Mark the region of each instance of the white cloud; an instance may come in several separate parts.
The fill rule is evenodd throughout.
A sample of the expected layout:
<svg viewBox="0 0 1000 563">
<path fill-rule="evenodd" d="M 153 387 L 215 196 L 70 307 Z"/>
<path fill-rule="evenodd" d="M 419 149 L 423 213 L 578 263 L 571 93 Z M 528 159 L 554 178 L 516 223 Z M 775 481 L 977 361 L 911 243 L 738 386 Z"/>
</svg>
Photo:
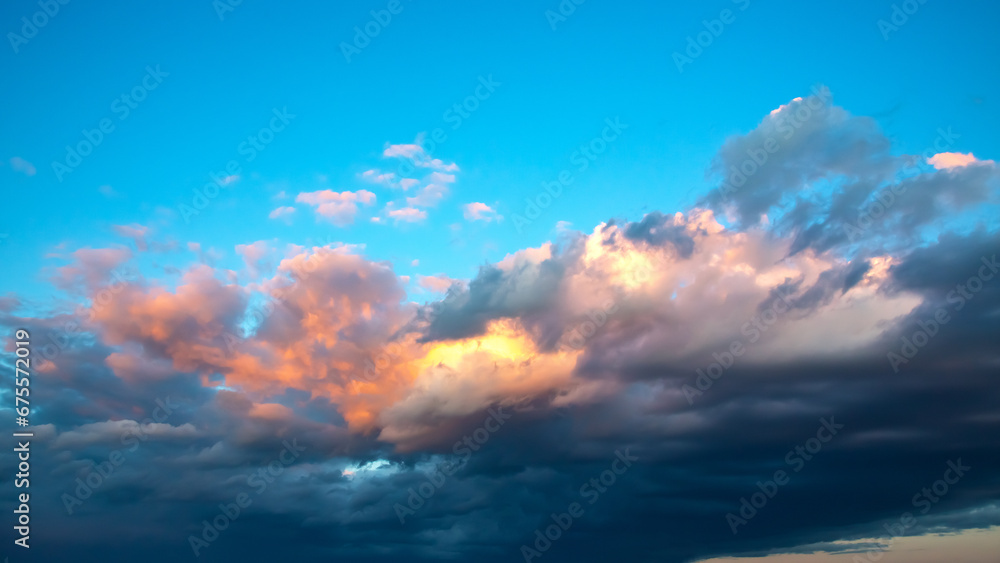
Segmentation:
<svg viewBox="0 0 1000 563">
<path fill-rule="evenodd" d="M 34 176 L 36 173 L 36 169 L 34 165 L 20 157 L 14 157 L 10 159 L 10 164 L 15 171 L 21 172 L 28 176 Z"/>
<path fill-rule="evenodd" d="M 398 221 L 407 222 L 418 222 L 426 219 L 427 215 L 425 211 L 410 207 L 396 209 L 387 211 L 388 216 Z"/>
<path fill-rule="evenodd" d="M 482 221 L 489 222 L 495 220 L 500 221 L 503 217 L 497 214 L 497 212 L 487 204 L 479 202 L 474 202 L 463 205 L 464 216 L 466 220 L 473 221 Z"/>
<path fill-rule="evenodd" d="M 277 219 L 282 218 L 287 220 L 294 214 L 296 210 L 294 207 L 286 206 L 280 206 L 271 211 L 268 216 L 271 219 Z"/>
<path fill-rule="evenodd" d="M 331 190 L 319 190 L 319 191 L 299 193 L 296 198 L 296 202 L 304 203 L 314 206 L 317 214 L 327 219 L 337 226 L 345 226 L 352 223 L 358 211 L 358 203 L 369 205 L 375 201 L 376 197 L 374 193 L 366 190 L 335 192 Z"/>
</svg>

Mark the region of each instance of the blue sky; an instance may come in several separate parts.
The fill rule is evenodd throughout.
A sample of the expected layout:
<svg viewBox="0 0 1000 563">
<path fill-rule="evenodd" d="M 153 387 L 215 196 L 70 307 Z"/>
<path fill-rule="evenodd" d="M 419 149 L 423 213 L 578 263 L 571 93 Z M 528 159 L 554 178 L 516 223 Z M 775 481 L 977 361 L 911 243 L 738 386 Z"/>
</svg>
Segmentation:
<svg viewBox="0 0 1000 563">
<path fill-rule="evenodd" d="M 996 8 L 973 2 L 926 3 L 885 41 L 876 22 L 891 16 L 891 6 L 868 2 L 814 3 L 582 4 L 553 30 L 544 12 L 559 6 L 522 2 L 476 5 L 406 2 L 383 31 L 348 64 L 340 49 L 383 3 L 265 5 L 247 1 L 219 17 L 210 2 L 168 7 L 68 3 L 33 39 L 2 55 L 11 86 L 3 91 L 4 133 L 0 146 L 5 160 L 20 156 L 38 170 L 30 177 L 5 166 L 0 173 L 9 195 L 4 212 L 5 258 L 33 272 L 50 263 L 43 258 L 57 243 L 97 247 L 113 239 L 110 225 L 138 223 L 169 234 L 182 244 L 193 239 L 225 251 L 252 240 L 364 243 L 373 258 L 392 260 L 399 272 L 471 277 L 480 264 L 552 238 L 558 220 L 584 230 L 615 216 L 634 220 L 650 209 L 681 211 L 714 183 L 704 176 L 716 149 L 728 136 L 752 129 L 766 112 L 822 83 L 830 87 L 836 103 L 856 114 L 874 116 L 900 151 L 921 151 L 946 126 L 961 135 L 954 150 L 996 155 L 997 73 L 988 71 L 998 50 L 989 28 Z M 448 136 L 433 154 L 462 168 L 451 193 L 422 224 L 372 225 L 365 216 L 342 229 L 299 212 L 291 225 L 268 219 L 277 192 L 371 189 L 356 175 L 371 168 L 393 168 L 380 154 L 387 144 L 406 144 L 441 126 Z M 237 154 L 238 144 L 267 124 L 273 108 L 286 108 L 297 117 L 252 163 L 244 163 L 240 181 L 189 224 L 179 218 L 178 206 Z M 572 152 L 602 132 L 604 119 L 618 117 L 629 127 L 538 219 L 518 233 L 510 218 L 570 164 Z M 103 118 L 112 118 L 116 128 L 79 167 L 59 182 L 50 165 Z M 680 73 L 671 58 L 724 9 L 732 9 L 736 19 Z M 124 119 L 110 108 L 114 100 L 140 83 L 150 65 L 170 74 Z M 490 76 L 501 85 L 456 130 L 442 115 L 474 92 L 480 77 Z M 506 219 L 502 222 L 468 224 L 459 206 L 473 201 L 487 203 Z M 3 8 L 7 23 L 33 13 L 31 3 L 12 3 Z M 391 194 L 376 192 L 373 215 Z M 101 195 L 100 186 L 110 186 L 115 196 Z M 14 289 L 29 290 L 27 279 Z"/>
<path fill-rule="evenodd" d="M 109 554 L 145 561 L 299 560 L 528 562 L 551 518 L 594 496 L 579 487 L 598 476 L 616 483 L 545 555 L 543 562 L 603 560 L 829 563 L 866 560 L 991 562 L 1000 533 L 1000 388 L 995 384 L 1000 323 L 1000 139 L 997 3 L 927 0 L 628 2 L 560 0 L 494 2 L 205 0 L 171 3 L 12 0 L 0 7 L 4 88 L 0 90 L 0 257 L 9 273 L 0 284 L 0 365 L 9 370 L 17 334 L 31 334 L 35 490 L 37 560 L 107 561 Z M 206 538 L 207 521 L 243 493 L 247 470 L 268 467 L 301 441 L 280 475 L 218 542 Z M 138 434 L 143 441 L 89 496 L 78 488 Z M 744 499 L 759 497 L 781 470 L 793 477 L 748 516 Z M 716 171 L 754 168 L 734 191 Z M 13 421 L 14 388 L 1 388 L 0 414 Z M 797 466 L 785 455 L 804 445 L 813 455 Z M 0 473 L 14 474 L 16 459 L 0 456 Z M 917 513 L 887 539 L 882 530 Z M 12 496 L 0 495 L 0 512 L 12 510 Z M 164 421 L 145 421 L 170 404 Z M 458 458 L 455 474 L 436 475 Z"/>
</svg>

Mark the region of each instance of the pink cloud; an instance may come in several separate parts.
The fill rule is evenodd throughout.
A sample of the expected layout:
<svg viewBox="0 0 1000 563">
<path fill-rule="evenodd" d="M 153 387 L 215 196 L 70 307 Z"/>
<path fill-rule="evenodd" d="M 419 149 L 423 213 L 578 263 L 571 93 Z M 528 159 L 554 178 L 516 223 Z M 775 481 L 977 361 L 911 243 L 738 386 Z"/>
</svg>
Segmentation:
<svg viewBox="0 0 1000 563">
<path fill-rule="evenodd" d="M 327 219 L 337 226 L 345 226 L 352 223 L 358 211 L 357 203 L 368 205 L 374 202 L 376 198 L 375 194 L 367 190 L 336 192 L 329 190 L 322 190 L 311 192 L 302 192 L 296 198 L 296 202 L 304 203 L 314 206 L 317 214 Z"/>
<path fill-rule="evenodd" d="M 459 281 L 444 275 L 436 275 L 434 276 L 418 276 L 418 285 L 431 291 L 441 293 L 447 291 L 450 286 Z"/>
<path fill-rule="evenodd" d="M 149 232 L 149 228 L 139 224 L 132 224 L 128 225 L 116 225 L 112 227 L 113 231 L 120 236 L 132 239 L 135 243 L 137 249 L 141 252 L 145 252 L 148 248 L 147 243 L 145 239 Z"/>
<path fill-rule="evenodd" d="M 242 257 L 248 272 L 251 277 L 255 278 L 259 276 L 261 272 L 270 266 L 267 262 L 267 258 L 272 252 L 266 241 L 257 241 L 248 245 L 237 245 L 235 248 L 236 253 Z"/>
<path fill-rule="evenodd" d="M 407 222 L 417 222 L 426 219 L 427 215 L 425 211 L 410 207 L 405 207 L 407 208 L 396 209 L 388 211 L 388 216 L 398 221 Z"/>
<path fill-rule="evenodd" d="M 990 160 L 983 161 L 978 159 L 971 153 L 966 154 L 955 152 L 945 152 L 936 154 L 928 158 L 927 162 L 939 170 L 946 170 L 964 167 L 975 164 L 994 164 L 994 161 Z"/>
<path fill-rule="evenodd" d="M 132 253 L 129 249 L 122 247 L 116 248 L 83 248 L 72 253 L 73 262 L 69 265 L 58 268 L 53 279 L 55 285 L 63 289 L 72 289 L 81 286 L 89 290 L 94 291 L 114 281 L 114 270 L 132 257 Z"/>
</svg>

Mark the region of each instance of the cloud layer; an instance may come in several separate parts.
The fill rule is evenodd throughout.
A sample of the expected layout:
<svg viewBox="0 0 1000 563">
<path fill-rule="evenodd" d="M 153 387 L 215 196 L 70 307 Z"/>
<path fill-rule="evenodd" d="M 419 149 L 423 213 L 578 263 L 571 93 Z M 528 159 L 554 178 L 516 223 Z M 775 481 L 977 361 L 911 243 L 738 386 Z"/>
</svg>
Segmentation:
<svg viewBox="0 0 1000 563">
<path fill-rule="evenodd" d="M 546 562 L 608 559 L 678 561 L 824 544 L 880 536 L 883 523 L 911 510 L 919 517 L 907 534 L 998 526 L 1000 399 L 996 378 L 1000 302 L 997 215 L 998 174 L 995 162 L 940 150 L 931 159 L 896 153 L 872 119 L 850 115 L 822 89 L 775 109 L 752 131 L 727 140 L 710 167 L 720 183 L 695 208 L 672 214 L 652 212 L 635 222 L 607 221 L 586 232 L 563 230 L 558 241 L 516 251 L 467 282 L 428 275 L 419 284 L 445 297 L 423 305 L 411 302 L 391 264 L 372 261 L 348 246 L 291 247 L 280 257 L 262 242 L 239 247 L 252 281 L 244 282 L 206 263 L 190 265 L 176 285 L 138 275 L 113 276 L 134 258 L 125 248 L 81 249 L 51 275 L 54 285 L 88 300 L 85 308 L 30 315 L 13 302 L 0 308 L 0 324 L 31 330 L 41 362 L 37 399 L 44 445 L 36 464 L 50 472 L 39 485 L 40 510 L 48 515 L 42 550 L 72 547 L 82 562 L 103 557 L 89 537 L 109 528 L 123 530 L 124 546 L 153 560 L 193 556 L 189 538 L 243 491 L 254 501 L 200 556 L 210 561 L 277 556 L 289 544 L 301 560 L 514 560 L 573 502 L 586 511 L 543 555 Z M 387 218 L 417 220 L 448 191 L 457 168 L 430 157 L 417 144 L 388 146 L 383 154 L 431 171 L 402 208 L 388 208 Z M 374 193 L 319 190 L 295 198 L 335 224 L 349 224 Z M 793 476 L 735 535 L 726 517 L 781 468 Z M 911 499 L 959 458 L 973 469 L 926 513 L 914 509 Z M 124 462 L 78 505 L 65 500 L 113 450 L 123 450 Z M 274 462 L 293 439 L 305 450 L 258 494 L 245 475 Z M 796 470 L 786 457 L 832 418 L 844 428 Z M 609 485 L 585 489 L 627 452 L 636 460 Z M 484 203 L 465 208 L 469 221 L 496 215 Z M 129 225 L 117 231 L 143 245 L 147 231 Z M 394 175 L 371 170 L 366 180 L 396 182 Z"/>
</svg>

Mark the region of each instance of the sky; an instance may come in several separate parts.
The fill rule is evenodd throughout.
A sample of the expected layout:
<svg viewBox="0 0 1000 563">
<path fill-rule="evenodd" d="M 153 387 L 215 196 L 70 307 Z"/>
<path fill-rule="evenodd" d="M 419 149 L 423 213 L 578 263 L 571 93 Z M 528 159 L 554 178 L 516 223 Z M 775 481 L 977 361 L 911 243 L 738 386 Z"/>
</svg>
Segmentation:
<svg viewBox="0 0 1000 563">
<path fill-rule="evenodd" d="M 580 560 L 802 562 L 956 560 L 987 563 L 1000 549 L 997 352 L 1000 298 L 995 280 L 1000 196 L 997 7 L 991 2 L 599 2 L 427 3 L 409 0 L 270 3 L 222 0 L 166 5 L 15 0 L 0 7 L 5 38 L 0 111 L 0 257 L 9 267 L 0 287 L 0 365 L 14 372 L 19 329 L 31 340 L 32 550 L 13 543 L 21 532 L 5 532 L 10 560 L 239 560 L 291 555 L 298 560 Z M 16 418 L 17 379 L 0 389 L 5 419 Z M 10 515 L 22 490 L 10 481 L 0 502 Z M 4 475 L 17 474 L 16 458 L 0 459 Z"/>
</svg>

